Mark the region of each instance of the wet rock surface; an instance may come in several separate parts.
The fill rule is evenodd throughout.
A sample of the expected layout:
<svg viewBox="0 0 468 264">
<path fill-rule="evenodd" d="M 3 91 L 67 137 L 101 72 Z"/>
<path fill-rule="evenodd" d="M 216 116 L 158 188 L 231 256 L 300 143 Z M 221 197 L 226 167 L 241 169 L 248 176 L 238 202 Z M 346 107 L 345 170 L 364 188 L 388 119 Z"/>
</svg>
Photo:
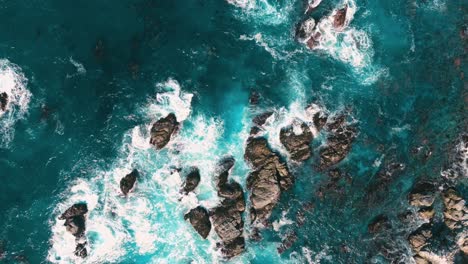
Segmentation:
<svg viewBox="0 0 468 264">
<path fill-rule="evenodd" d="M 120 184 L 120 188 L 123 194 L 126 195 L 132 190 L 137 179 L 139 175 L 139 172 L 135 169 L 130 173 L 126 175 L 126 176 L 121 179 Z"/>
<path fill-rule="evenodd" d="M 382 214 L 381 214 L 372 219 L 368 226 L 368 232 L 372 234 L 381 232 L 387 230 L 391 228 L 391 224 L 388 217 L 386 215 Z"/>
<path fill-rule="evenodd" d="M 171 113 L 164 118 L 162 118 L 155 122 L 152 127 L 150 132 L 151 136 L 150 140 L 150 144 L 154 145 L 158 149 L 162 149 L 167 145 L 170 140 L 172 135 L 176 130 L 178 128 L 179 124 L 176 117 L 173 113 Z"/>
<path fill-rule="evenodd" d="M 2 93 L 0 93 L 0 110 L 2 111 L 6 111 L 6 109 L 8 102 L 8 94 L 4 92 Z"/>
<path fill-rule="evenodd" d="M 201 179 L 199 169 L 195 167 L 193 167 L 187 175 L 182 187 L 182 192 L 186 194 L 195 190 L 195 189 L 199 184 Z"/>
<path fill-rule="evenodd" d="M 75 255 L 81 257 L 87 257 L 86 242 L 85 232 L 86 226 L 86 221 L 85 214 L 88 212 L 87 205 L 83 203 L 73 205 L 64 212 L 59 218 L 61 220 L 65 220 L 64 224 L 67 231 L 71 233 L 76 239 L 76 243 Z"/>
<path fill-rule="evenodd" d="M 465 201 L 461 196 L 459 192 L 455 188 L 451 187 L 443 191 L 442 195 L 444 206 L 445 207 L 443 215 L 444 215 L 444 221 L 448 228 L 453 230 L 457 229 L 466 228 L 468 227 L 468 209 Z"/>
<path fill-rule="evenodd" d="M 313 139 L 313 135 L 310 129 L 307 124 L 303 122 L 297 127 L 290 126 L 282 128 L 280 132 L 280 141 L 285 147 L 290 154 L 292 160 L 300 162 L 308 159 L 311 155 L 311 151 L 310 144 Z"/>
<path fill-rule="evenodd" d="M 254 171 L 250 173 L 247 179 L 247 187 L 250 191 L 250 198 L 252 205 L 251 211 L 252 221 L 264 222 L 269 218 L 272 210 L 277 203 L 280 197 L 281 191 L 289 189 L 293 183 L 293 179 L 285 163 L 281 162 L 278 155 L 269 148 L 266 138 L 249 138 L 245 151 L 244 158 L 252 167 Z"/>
<path fill-rule="evenodd" d="M 429 182 L 417 182 L 413 187 L 413 188 L 408 196 L 409 203 L 413 206 L 422 207 L 427 207 L 432 206 L 433 203 L 435 199 L 435 195 L 436 189 L 434 184 Z"/>
<path fill-rule="evenodd" d="M 202 238 L 206 239 L 209 234 L 211 230 L 211 223 L 209 218 L 209 214 L 208 211 L 203 207 L 199 206 L 189 211 L 184 217 L 185 220 L 189 220 L 191 224 L 194 228 L 200 235 Z"/>
</svg>

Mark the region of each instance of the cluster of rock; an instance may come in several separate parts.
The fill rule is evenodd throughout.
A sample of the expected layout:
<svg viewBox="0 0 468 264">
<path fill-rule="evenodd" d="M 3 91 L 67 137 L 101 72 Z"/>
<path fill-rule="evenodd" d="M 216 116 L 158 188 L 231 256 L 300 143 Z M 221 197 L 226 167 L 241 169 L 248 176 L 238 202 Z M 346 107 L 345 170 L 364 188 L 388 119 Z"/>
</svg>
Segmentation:
<svg viewBox="0 0 468 264">
<path fill-rule="evenodd" d="M 322 34 L 318 28 L 318 23 L 319 25 L 321 21 L 320 20 L 317 24 L 314 18 L 306 18 L 301 21 L 296 28 L 295 36 L 298 41 L 305 44 L 309 49 L 313 49 L 319 44 Z M 348 5 L 346 5 L 340 9 L 336 10 L 329 16 L 322 18 L 323 19 L 332 19 L 332 24 L 335 30 L 339 31 L 345 28 L 346 24 L 346 17 L 348 9 Z M 305 15 L 309 15 L 312 9 L 308 8 Z M 314 10 L 315 8 L 318 6 L 314 6 Z"/>
<path fill-rule="evenodd" d="M 434 240 L 439 239 L 447 240 L 446 236 L 450 236 L 452 240 L 458 240 L 458 248 L 451 252 L 452 258 L 458 252 L 461 258 L 468 259 L 468 236 L 465 230 L 468 225 L 468 209 L 465 201 L 454 187 L 448 187 L 441 191 L 441 196 L 444 207 L 442 223 L 437 222 L 435 209 L 433 205 L 439 191 L 437 187 L 433 183 L 427 182 L 420 182 L 415 184 L 412 190 L 408 196 L 409 202 L 411 205 L 417 208 L 419 217 L 427 222 L 423 224 L 408 236 L 408 241 L 414 254 L 413 259 L 419 264 L 431 263 L 431 261 L 437 254 L 433 248 L 437 244 Z"/>
<path fill-rule="evenodd" d="M 0 110 L 4 112 L 6 111 L 8 102 L 8 94 L 5 92 L 1 93 L 0 94 Z"/>
<path fill-rule="evenodd" d="M 73 205 L 64 212 L 59 218 L 61 220 L 65 220 L 64 224 L 67 231 L 71 233 L 76 239 L 76 244 L 75 255 L 83 258 L 87 256 L 87 251 L 86 246 L 87 242 L 85 234 L 86 224 L 86 218 L 85 216 L 88 211 L 86 204 L 82 203 L 78 203 Z"/>
</svg>

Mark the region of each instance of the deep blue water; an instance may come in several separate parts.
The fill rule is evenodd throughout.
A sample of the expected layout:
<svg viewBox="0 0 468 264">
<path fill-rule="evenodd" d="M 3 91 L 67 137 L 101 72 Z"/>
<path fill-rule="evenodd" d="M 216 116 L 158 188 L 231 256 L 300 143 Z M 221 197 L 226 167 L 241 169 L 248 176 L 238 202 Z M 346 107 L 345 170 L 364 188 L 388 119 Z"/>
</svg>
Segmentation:
<svg viewBox="0 0 468 264">
<path fill-rule="evenodd" d="M 367 231 L 369 220 L 383 212 L 396 222 L 397 214 L 409 209 L 407 194 L 416 180 L 429 179 L 456 186 L 466 201 L 468 193 L 466 166 L 452 180 L 442 176 L 447 169 L 460 165 L 458 149 L 462 134 L 468 130 L 468 94 L 463 74 L 466 70 L 467 31 L 466 18 L 467 2 L 458 0 L 345 1 L 357 6 L 352 21 L 333 44 L 326 44 L 323 49 L 310 51 L 294 39 L 294 26 L 304 17 L 303 0 L 252 0 L 244 7 L 222 0 L 152 1 L 23 1 L 0 0 L 0 89 L 17 79 L 23 100 L 1 117 L 0 172 L 0 237 L 3 254 L 0 262 L 17 263 L 22 255 L 30 263 L 70 263 L 83 261 L 87 263 L 208 263 L 221 261 L 214 249 L 216 238 L 202 240 L 183 219 L 183 214 L 197 204 L 214 207 L 217 201 L 213 183 L 213 165 L 226 154 L 233 155 L 238 160 L 232 176 L 244 186 L 249 169 L 243 160 L 244 147 L 253 114 L 270 109 L 279 113 L 267 133 L 272 148 L 285 154 L 276 136 L 282 125 L 295 116 L 303 116 L 303 109 L 312 102 L 333 114 L 348 108 L 360 130 L 348 157 L 338 165 L 351 179 L 320 199 L 317 191 L 329 181 L 326 174 L 316 169 L 320 137 L 314 140 L 314 156 L 302 165 L 289 163 L 297 181 L 291 191 L 283 194 L 270 222 L 283 223 L 276 231 L 272 226 L 262 231 L 263 241 L 247 240 L 246 253 L 230 261 L 237 263 L 385 263 L 393 261 L 382 256 L 378 243 Z M 87 202 L 90 209 L 87 232 L 89 247 L 87 259 L 78 260 L 73 255 L 74 240 L 67 237 L 58 215 L 75 202 Z M 182 128 L 169 149 L 158 152 L 148 146 L 145 132 L 150 123 L 170 112 L 186 117 Z M 168 174 L 170 165 L 201 168 L 202 183 L 195 195 L 178 202 L 179 178 Z M 405 239 L 415 226 L 401 227 L 396 228 L 389 240 L 403 263 L 411 262 L 412 253 Z M 132 168 L 138 168 L 143 176 L 128 200 L 119 195 L 118 182 Z M 343 5 L 343 1 L 323 1 L 311 16 L 317 20 Z M 382 183 L 378 176 L 390 163 L 404 163 L 404 170 Z M 301 227 L 291 223 L 306 202 L 316 206 Z M 288 232 L 295 232 L 298 238 L 294 245 L 280 255 L 276 248 Z M 248 97 L 255 91 L 261 95 L 260 107 L 251 108 Z M 426 160 L 411 150 L 421 146 L 432 154 Z M 157 94 L 166 98 L 162 103 L 155 100 Z M 349 252 L 342 251 L 343 245 L 349 246 Z"/>
</svg>

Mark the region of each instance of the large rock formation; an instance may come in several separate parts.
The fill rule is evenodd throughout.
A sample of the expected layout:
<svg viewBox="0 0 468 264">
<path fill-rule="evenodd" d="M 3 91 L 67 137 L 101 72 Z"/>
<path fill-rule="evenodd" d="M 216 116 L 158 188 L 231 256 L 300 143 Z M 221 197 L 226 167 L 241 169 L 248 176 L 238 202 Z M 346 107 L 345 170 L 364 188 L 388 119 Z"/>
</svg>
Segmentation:
<svg viewBox="0 0 468 264">
<path fill-rule="evenodd" d="M 182 187 L 182 191 L 186 194 L 187 194 L 195 189 L 198 185 L 201 179 L 199 169 L 195 167 L 193 167 L 186 177 L 186 178 Z"/>
<path fill-rule="evenodd" d="M 210 232 L 211 228 L 211 223 L 210 221 L 208 211 L 203 207 L 199 206 L 189 211 L 184 217 L 185 220 L 189 220 L 192 225 L 197 232 L 205 239 L 207 239 L 206 238 Z"/>
<path fill-rule="evenodd" d="M 291 126 L 285 127 L 281 129 L 280 134 L 280 141 L 285 147 L 290 154 L 292 160 L 300 162 L 308 159 L 311 155 L 311 149 L 309 145 L 313 139 L 313 135 L 310 129 L 306 123 L 302 122 L 298 127 Z"/>
<path fill-rule="evenodd" d="M 445 207 L 444 214 L 444 220 L 447 227 L 453 230 L 455 229 L 466 228 L 468 227 L 468 209 L 465 201 L 461 196 L 458 191 L 451 187 L 444 191 L 442 195 L 443 201 Z"/>
<path fill-rule="evenodd" d="M 77 243 L 75 251 L 75 255 L 81 257 L 85 257 L 87 256 L 85 232 L 86 224 L 85 225 L 86 220 L 85 215 L 88 212 L 87 205 L 83 203 L 78 203 L 80 204 L 75 204 L 66 210 L 59 218 L 61 220 L 65 220 L 65 224 L 66 230 L 72 234 L 76 239 L 76 243 Z"/>
<path fill-rule="evenodd" d="M 352 144 L 356 136 L 356 131 L 355 127 L 351 125 L 346 123 L 344 116 L 341 116 L 332 121 L 327 127 L 330 132 L 329 136 L 327 138 L 327 145 L 320 150 L 320 162 L 319 169 L 325 169 L 331 166 L 335 165 L 345 158 L 348 153 L 351 149 Z"/>
<path fill-rule="evenodd" d="M 176 116 L 172 113 L 164 118 L 160 119 L 154 123 L 151 129 L 151 133 L 150 144 L 154 145 L 157 149 L 161 149 L 167 145 L 171 138 L 171 135 L 175 132 L 178 127 L 179 123 L 177 121 Z"/>
<path fill-rule="evenodd" d="M 0 93 L 0 108 L 2 111 L 6 111 L 6 109 L 8 102 L 8 94 L 4 92 L 2 93 Z"/>
<path fill-rule="evenodd" d="M 126 176 L 121 179 L 120 184 L 120 188 L 123 194 L 126 195 L 132 190 L 139 174 L 137 170 L 135 169 L 130 173 L 126 175 Z"/>
<path fill-rule="evenodd" d="M 285 163 L 281 162 L 279 156 L 270 149 L 265 138 L 250 138 L 247 143 L 244 158 L 250 164 L 254 171 L 250 173 L 247 179 L 247 188 L 251 191 L 250 198 L 252 205 L 251 213 L 252 221 L 256 221 L 263 222 L 269 218 L 272 210 L 278 201 L 282 190 L 287 190 L 293 185 L 293 179 Z"/>
<path fill-rule="evenodd" d="M 211 212 L 211 217 L 214 229 L 222 241 L 218 245 L 221 249 L 221 251 L 226 258 L 231 258 L 240 254 L 244 251 L 245 245 L 245 240 L 243 236 L 243 229 L 244 223 L 242 218 L 242 214 L 245 210 L 245 202 L 243 190 L 239 183 L 232 180 L 228 180 L 229 171 L 234 164 L 234 160 L 231 156 L 224 159 L 219 163 L 217 171 L 218 175 L 217 185 L 218 189 L 218 195 L 222 198 L 224 198 L 220 205 Z"/>
</svg>

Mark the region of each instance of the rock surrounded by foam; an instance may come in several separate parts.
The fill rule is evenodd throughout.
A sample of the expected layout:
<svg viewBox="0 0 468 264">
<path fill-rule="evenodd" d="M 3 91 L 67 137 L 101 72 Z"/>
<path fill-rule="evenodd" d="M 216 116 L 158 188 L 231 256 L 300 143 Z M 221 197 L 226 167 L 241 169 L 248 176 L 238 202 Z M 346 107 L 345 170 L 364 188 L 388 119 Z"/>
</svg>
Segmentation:
<svg viewBox="0 0 468 264">
<path fill-rule="evenodd" d="M 309 146 L 313 139 L 313 135 L 310 129 L 307 124 L 303 122 L 296 128 L 292 126 L 288 126 L 281 129 L 280 134 L 280 141 L 291 155 L 291 159 L 299 162 L 307 160 L 311 155 L 311 150 Z"/>
<path fill-rule="evenodd" d="M 209 234 L 211 230 L 211 223 L 209 217 L 208 211 L 203 207 L 199 206 L 189 211 L 184 217 L 185 220 L 189 220 L 191 224 L 194 228 L 200 235 L 202 238 L 206 239 Z"/>
<path fill-rule="evenodd" d="M 131 173 L 127 174 L 126 176 L 121 179 L 120 184 L 120 188 L 123 194 L 126 195 L 132 190 L 136 181 L 138 177 L 139 173 L 135 168 Z"/>
<path fill-rule="evenodd" d="M 338 29 L 342 29 L 345 25 L 346 17 L 346 15 L 348 8 L 347 4 L 346 6 L 336 11 L 336 12 L 333 17 L 333 26 Z"/>
<path fill-rule="evenodd" d="M 271 214 L 272 210 L 278 201 L 282 190 L 287 190 L 293 185 L 293 179 L 285 163 L 281 162 L 279 156 L 270 149 L 265 138 L 250 138 L 247 143 L 244 156 L 245 160 L 253 167 L 254 171 L 250 173 L 247 179 L 247 188 L 251 191 L 250 198 L 252 205 L 251 211 L 252 221 L 256 221 L 263 222 L 267 220 Z"/>
<path fill-rule="evenodd" d="M 0 94 L 0 108 L 2 111 L 6 111 L 8 102 L 8 94 L 5 92 L 1 93 Z"/>
<path fill-rule="evenodd" d="M 174 113 L 170 113 L 169 115 L 164 118 L 160 119 L 154 123 L 151 129 L 151 133 L 150 144 L 154 145 L 158 149 L 162 149 L 167 145 L 170 140 L 172 135 L 176 130 L 179 124 L 176 117 Z"/>
<path fill-rule="evenodd" d="M 195 190 L 195 189 L 199 184 L 201 179 L 199 169 L 195 167 L 193 167 L 186 177 L 186 178 L 183 184 L 182 191 L 186 194 Z"/>
<path fill-rule="evenodd" d="M 61 220 L 65 220 L 64 224 L 67 231 L 71 233 L 76 239 L 76 244 L 75 255 L 81 257 L 87 257 L 86 243 L 87 244 L 85 236 L 86 222 L 85 214 L 88 212 L 87 205 L 83 203 L 73 205 L 64 212 L 59 218 Z"/>
<path fill-rule="evenodd" d="M 327 145 L 320 150 L 320 169 L 325 169 L 334 165 L 335 165 L 344 159 L 350 150 L 351 150 L 352 144 L 356 136 L 356 131 L 355 127 L 351 125 L 346 123 L 344 116 L 340 116 L 331 122 L 327 127 L 329 131 L 329 135 L 327 138 Z"/>
</svg>

